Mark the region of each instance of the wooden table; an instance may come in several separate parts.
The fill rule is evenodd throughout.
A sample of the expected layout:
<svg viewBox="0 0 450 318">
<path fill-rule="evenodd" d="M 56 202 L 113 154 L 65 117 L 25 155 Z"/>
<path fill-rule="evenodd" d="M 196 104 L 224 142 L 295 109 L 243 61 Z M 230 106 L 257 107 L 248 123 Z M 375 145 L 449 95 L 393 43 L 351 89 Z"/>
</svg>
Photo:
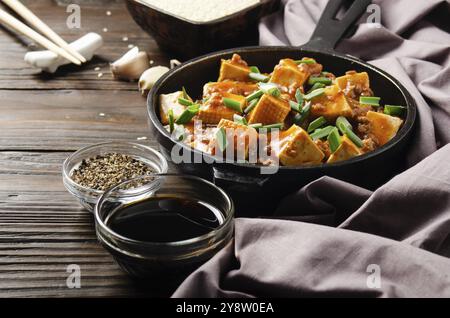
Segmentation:
<svg viewBox="0 0 450 318">
<path fill-rule="evenodd" d="M 76 200 L 64 189 L 61 174 L 61 167 L 64 160 L 70 153 L 86 145 L 114 139 L 132 141 L 147 137 L 146 143 L 157 147 L 149 133 L 146 118 L 145 99 L 137 92 L 137 84 L 113 80 L 108 64 L 127 51 L 131 43 L 148 52 L 155 65 L 167 65 L 169 57 L 159 51 L 155 42 L 134 23 L 121 1 L 81 1 L 81 29 L 68 29 L 66 25 L 66 6 L 53 0 L 24 1 L 24 3 L 68 41 L 72 41 L 89 32 L 97 32 L 104 36 L 105 44 L 95 59 L 80 68 L 70 66 L 54 75 L 43 75 L 22 60 L 31 42 L 0 27 L 0 297 L 71 297 L 146 296 L 145 292 L 136 287 L 114 262 L 112 258 L 97 242 L 92 214 L 81 209 Z M 72 263 L 81 267 L 81 289 L 69 289 L 66 284 L 67 268 Z"/>
</svg>

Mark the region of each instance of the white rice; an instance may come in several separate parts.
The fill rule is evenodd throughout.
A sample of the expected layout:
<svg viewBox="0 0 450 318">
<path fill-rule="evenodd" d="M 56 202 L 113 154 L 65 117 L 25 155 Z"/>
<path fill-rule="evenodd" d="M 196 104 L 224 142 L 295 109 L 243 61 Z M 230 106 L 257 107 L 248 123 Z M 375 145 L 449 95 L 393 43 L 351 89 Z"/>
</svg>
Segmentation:
<svg viewBox="0 0 450 318">
<path fill-rule="evenodd" d="M 195 22 L 207 22 L 222 18 L 252 6 L 260 2 L 260 0 L 137 0 L 143 3 L 147 4 L 176 16 Z"/>
</svg>

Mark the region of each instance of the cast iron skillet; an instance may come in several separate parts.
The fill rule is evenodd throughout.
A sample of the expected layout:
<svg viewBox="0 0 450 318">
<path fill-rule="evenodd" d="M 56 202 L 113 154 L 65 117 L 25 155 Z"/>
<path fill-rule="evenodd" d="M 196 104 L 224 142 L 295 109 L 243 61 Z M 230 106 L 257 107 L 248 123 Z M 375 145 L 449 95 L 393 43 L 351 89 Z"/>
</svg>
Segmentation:
<svg viewBox="0 0 450 318">
<path fill-rule="evenodd" d="M 203 84 L 217 79 L 221 58 L 228 59 L 234 52 L 238 54 L 251 65 L 257 65 L 263 72 L 270 72 L 280 59 L 285 58 L 299 59 L 303 57 L 312 57 L 324 66 L 324 70 L 330 71 L 337 75 L 341 75 L 350 70 L 364 71 L 369 74 L 372 89 L 385 103 L 406 106 L 407 110 L 404 124 L 395 137 L 389 143 L 374 151 L 340 163 L 315 165 L 310 167 L 280 167 L 275 175 L 261 175 L 259 166 L 255 165 L 234 163 L 190 163 L 176 165 L 182 171 L 213 179 L 215 183 L 224 188 L 233 198 L 237 207 L 237 214 L 249 216 L 270 214 L 281 198 L 310 182 L 325 175 L 333 177 L 372 189 L 385 182 L 398 170 L 404 156 L 404 149 L 412 134 L 417 112 L 415 102 L 405 88 L 394 78 L 385 72 L 355 57 L 338 53 L 334 49 L 337 43 L 364 12 L 371 0 L 357 0 L 353 2 L 341 20 L 334 18 L 345 0 L 330 0 L 321 17 L 310 41 L 301 47 L 242 47 L 208 54 L 189 61 L 172 70 L 160 79 L 150 92 L 147 103 L 150 126 L 165 154 L 169 154 L 175 144 L 179 145 L 193 158 L 193 154 L 202 155 L 200 151 L 192 149 L 188 146 L 173 139 L 160 122 L 159 115 L 159 95 L 174 92 L 185 86 L 192 96 L 201 96 Z M 206 153 L 202 157 L 209 157 Z"/>
</svg>

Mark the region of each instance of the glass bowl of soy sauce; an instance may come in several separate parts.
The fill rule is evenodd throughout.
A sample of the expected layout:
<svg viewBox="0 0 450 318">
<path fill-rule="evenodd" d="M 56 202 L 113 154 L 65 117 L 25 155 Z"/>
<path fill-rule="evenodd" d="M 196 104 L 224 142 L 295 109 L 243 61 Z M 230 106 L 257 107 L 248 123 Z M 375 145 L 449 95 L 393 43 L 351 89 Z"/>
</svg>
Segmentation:
<svg viewBox="0 0 450 318">
<path fill-rule="evenodd" d="M 165 295 L 171 292 L 192 272 L 212 257 L 221 249 L 230 242 L 234 234 L 234 207 L 231 198 L 221 189 L 210 182 L 195 176 L 170 174 L 155 174 L 126 181 L 105 192 L 100 198 L 95 208 L 96 233 L 101 243 L 113 256 L 119 265 L 129 274 L 161 295 Z M 125 192 L 120 189 L 130 188 L 130 184 L 140 184 L 135 188 Z"/>
</svg>

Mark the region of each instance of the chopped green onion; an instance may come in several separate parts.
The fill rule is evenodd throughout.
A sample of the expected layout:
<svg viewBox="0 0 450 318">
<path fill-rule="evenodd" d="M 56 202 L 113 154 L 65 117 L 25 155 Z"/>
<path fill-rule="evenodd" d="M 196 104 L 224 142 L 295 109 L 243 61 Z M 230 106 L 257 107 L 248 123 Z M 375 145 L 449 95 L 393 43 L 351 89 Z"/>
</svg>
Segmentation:
<svg viewBox="0 0 450 318">
<path fill-rule="evenodd" d="M 271 95 L 275 97 L 279 97 L 281 94 L 281 93 L 277 85 L 273 83 L 259 83 L 259 88 L 265 93 Z"/>
<path fill-rule="evenodd" d="M 339 116 L 336 121 L 336 125 L 339 130 L 340 130 L 342 134 L 345 134 L 345 132 L 347 129 L 352 130 L 353 128 L 352 126 L 346 118 L 342 116 Z"/>
<path fill-rule="evenodd" d="M 385 105 L 384 109 L 384 113 L 388 115 L 397 116 L 401 116 L 406 108 L 407 107 L 402 106 L 392 105 Z"/>
<path fill-rule="evenodd" d="M 267 81 L 271 78 L 267 76 L 259 73 L 251 72 L 249 74 L 249 78 L 252 80 L 259 82 L 269 82 Z"/>
<path fill-rule="evenodd" d="M 316 140 L 328 137 L 328 135 L 334 130 L 332 129 L 337 129 L 333 126 L 327 126 L 321 129 L 317 129 L 309 136 L 314 140 Z"/>
<path fill-rule="evenodd" d="M 227 147 L 228 143 L 225 127 L 224 129 L 223 127 L 217 130 L 216 137 L 220 151 L 223 153 Z"/>
<path fill-rule="evenodd" d="M 323 95 L 325 93 L 325 89 L 323 88 L 319 88 L 306 95 L 304 95 L 304 99 L 307 100 L 311 100 L 316 97 Z"/>
<path fill-rule="evenodd" d="M 342 134 L 346 135 L 354 144 L 360 148 L 362 148 L 364 144 L 362 140 L 353 132 L 351 124 L 348 121 L 345 117 L 341 116 L 337 118 L 336 122 L 336 126 L 338 127 Z"/>
<path fill-rule="evenodd" d="M 328 136 L 327 139 L 328 140 L 331 152 L 334 153 L 339 147 L 341 143 L 341 138 L 338 129 L 334 127 Z"/>
<path fill-rule="evenodd" d="M 198 104 L 194 104 L 190 106 L 186 108 L 186 109 L 180 116 L 176 121 L 175 123 L 179 125 L 183 125 L 189 123 L 195 115 L 199 112 L 199 108 L 200 108 Z"/>
<path fill-rule="evenodd" d="M 314 84 L 308 92 L 308 94 L 315 90 L 320 88 L 324 88 L 326 85 L 322 83 L 317 82 L 317 83 Z"/>
<path fill-rule="evenodd" d="M 295 115 L 294 119 L 294 123 L 300 126 L 301 125 L 302 125 L 305 120 L 309 117 L 311 108 L 311 103 L 306 103 L 304 107 L 302 108 L 301 112 Z"/>
<path fill-rule="evenodd" d="M 319 74 L 323 77 L 326 77 L 331 74 L 332 74 L 332 73 L 325 71 L 323 71 Z"/>
<path fill-rule="evenodd" d="M 186 90 L 184 86 L 182 88 L 183 98 L 187 100 L 192 100 L 192 98 L 188 95 Z"/>
<path fill-rule="evenodd" d="M 379 97 L 378 97 L 360 96 L 359 103 L 360 101 L 360 104 L 375 106 L 379 106 L 379 103 L 381 98 Z"/>
<path fill-rule="evenodd" d="M 327 120 L 322 116 L 321 116 L 310 123 L 307 130 L 309 134 L 310 133 L 313 132 L 313 131 L 327 123 Z"/>
<path fill-rule="evenodd" d="M 311 76 L 308 80 L 308 84 L 311 85 L 313 85 L 317 83 L 321 83 L 325 85 L 329 85 L 333 82 L 332 81 L 330 78 L 326 77 L 313 77 Z"/>
<path fill-rule="evenodd" d="M 251 124 L 248 126 L 256 129 L 263 127 L 261 126 L 264 126 L 260 123 L 254 123 L 256 124 Z"/>
<path fill-rule="evenodd" d="M 174 130 L 174 125 L 175 123 L 173 110 L 171 108 L 168 112 L 168 118 L 169 122 L 170 132 L 171 134 Z"/>
<path fill-rule="evenodd" d="M 185 106 L 189 106 L 193 105 L 193 101 L 192 103 L 190 100 L 183 98 L 179 97 L 181 98 L 178 98 L 178 103 Z"/>
<path fill-rule="evenodd" d="M 251 66 L 250 69 L 251 72 L 254 73 L 261 73 L 258 67 L 256 66 Z"/>
<path fill-rule="evenodd" d="M 186 136 L 185 133 L 185 129 L 183 125 L 176 125 L 172 134 L 172 135 L 175 139 L 179 141 L 183 141 L 184 140 Z"/>
<path fill-rule="evenodd" d="M 354 132 L 350 130 L 346 134 L 349 139 L 357 146 L 360 148 L 362 148 L 364 146 L 363 142 Z"/>
<path fill-rule="evenodd" d="M 261 97 L 264 93 L 262 90 L 260 90 L 253 92 L 253 93 L 246 97 L 247 102 L 249 102 L 255 99 L 257 99 Z"/>
<path fill-rule="evenodd" d="M 245 117 L 235 114 L 233 116 L 233 121 L 239 124 L 244 125 L 248 125 L 248 123 Z"/>
<path fill-rule="evenodd" d="M 223 98 L 223 102 L 225 106 L 236 111 L 240 113 L 242 113 L 241 103 L 233 99 L 229 98 Z"/>
<path fill-rule="evenodd" d="M 297 102 L 301 107 L 304 101 L 303 95 L 299 87 L 296 91 L 295 96 Z"/>
<path fill-rule="evenodd" d="M 302 106 L 300 104 L 293 101 L 289 101 L 289 106 L 290 104 L 291 109 L 299 113 L 301 112 Z"/>
<path fill-rule="evenodd" d="M 303 59 L 301 60 L 296 60 L 295 63 L 298 64 L 314 64 L 317 62 L 313 59 Z"/>
<path fill-rule="evenodd" d="M 274 124 L 266 125 L 261 126 L 258 128 L 255 129 L 261 130 L 262 129 L 267 129 L 265 130 L 269 131 L 273 129 L 282 129 L 284 125 L 283 123 L 278 123 Z"/>
<path fill-rule="evenodd" d="M 250 101 L 248 105 L 244 110 L 244 113 L 247 114 L 248 114 L 255 108 L 259 101 L 259 99 L 254 99 Z"/>
</svg>

